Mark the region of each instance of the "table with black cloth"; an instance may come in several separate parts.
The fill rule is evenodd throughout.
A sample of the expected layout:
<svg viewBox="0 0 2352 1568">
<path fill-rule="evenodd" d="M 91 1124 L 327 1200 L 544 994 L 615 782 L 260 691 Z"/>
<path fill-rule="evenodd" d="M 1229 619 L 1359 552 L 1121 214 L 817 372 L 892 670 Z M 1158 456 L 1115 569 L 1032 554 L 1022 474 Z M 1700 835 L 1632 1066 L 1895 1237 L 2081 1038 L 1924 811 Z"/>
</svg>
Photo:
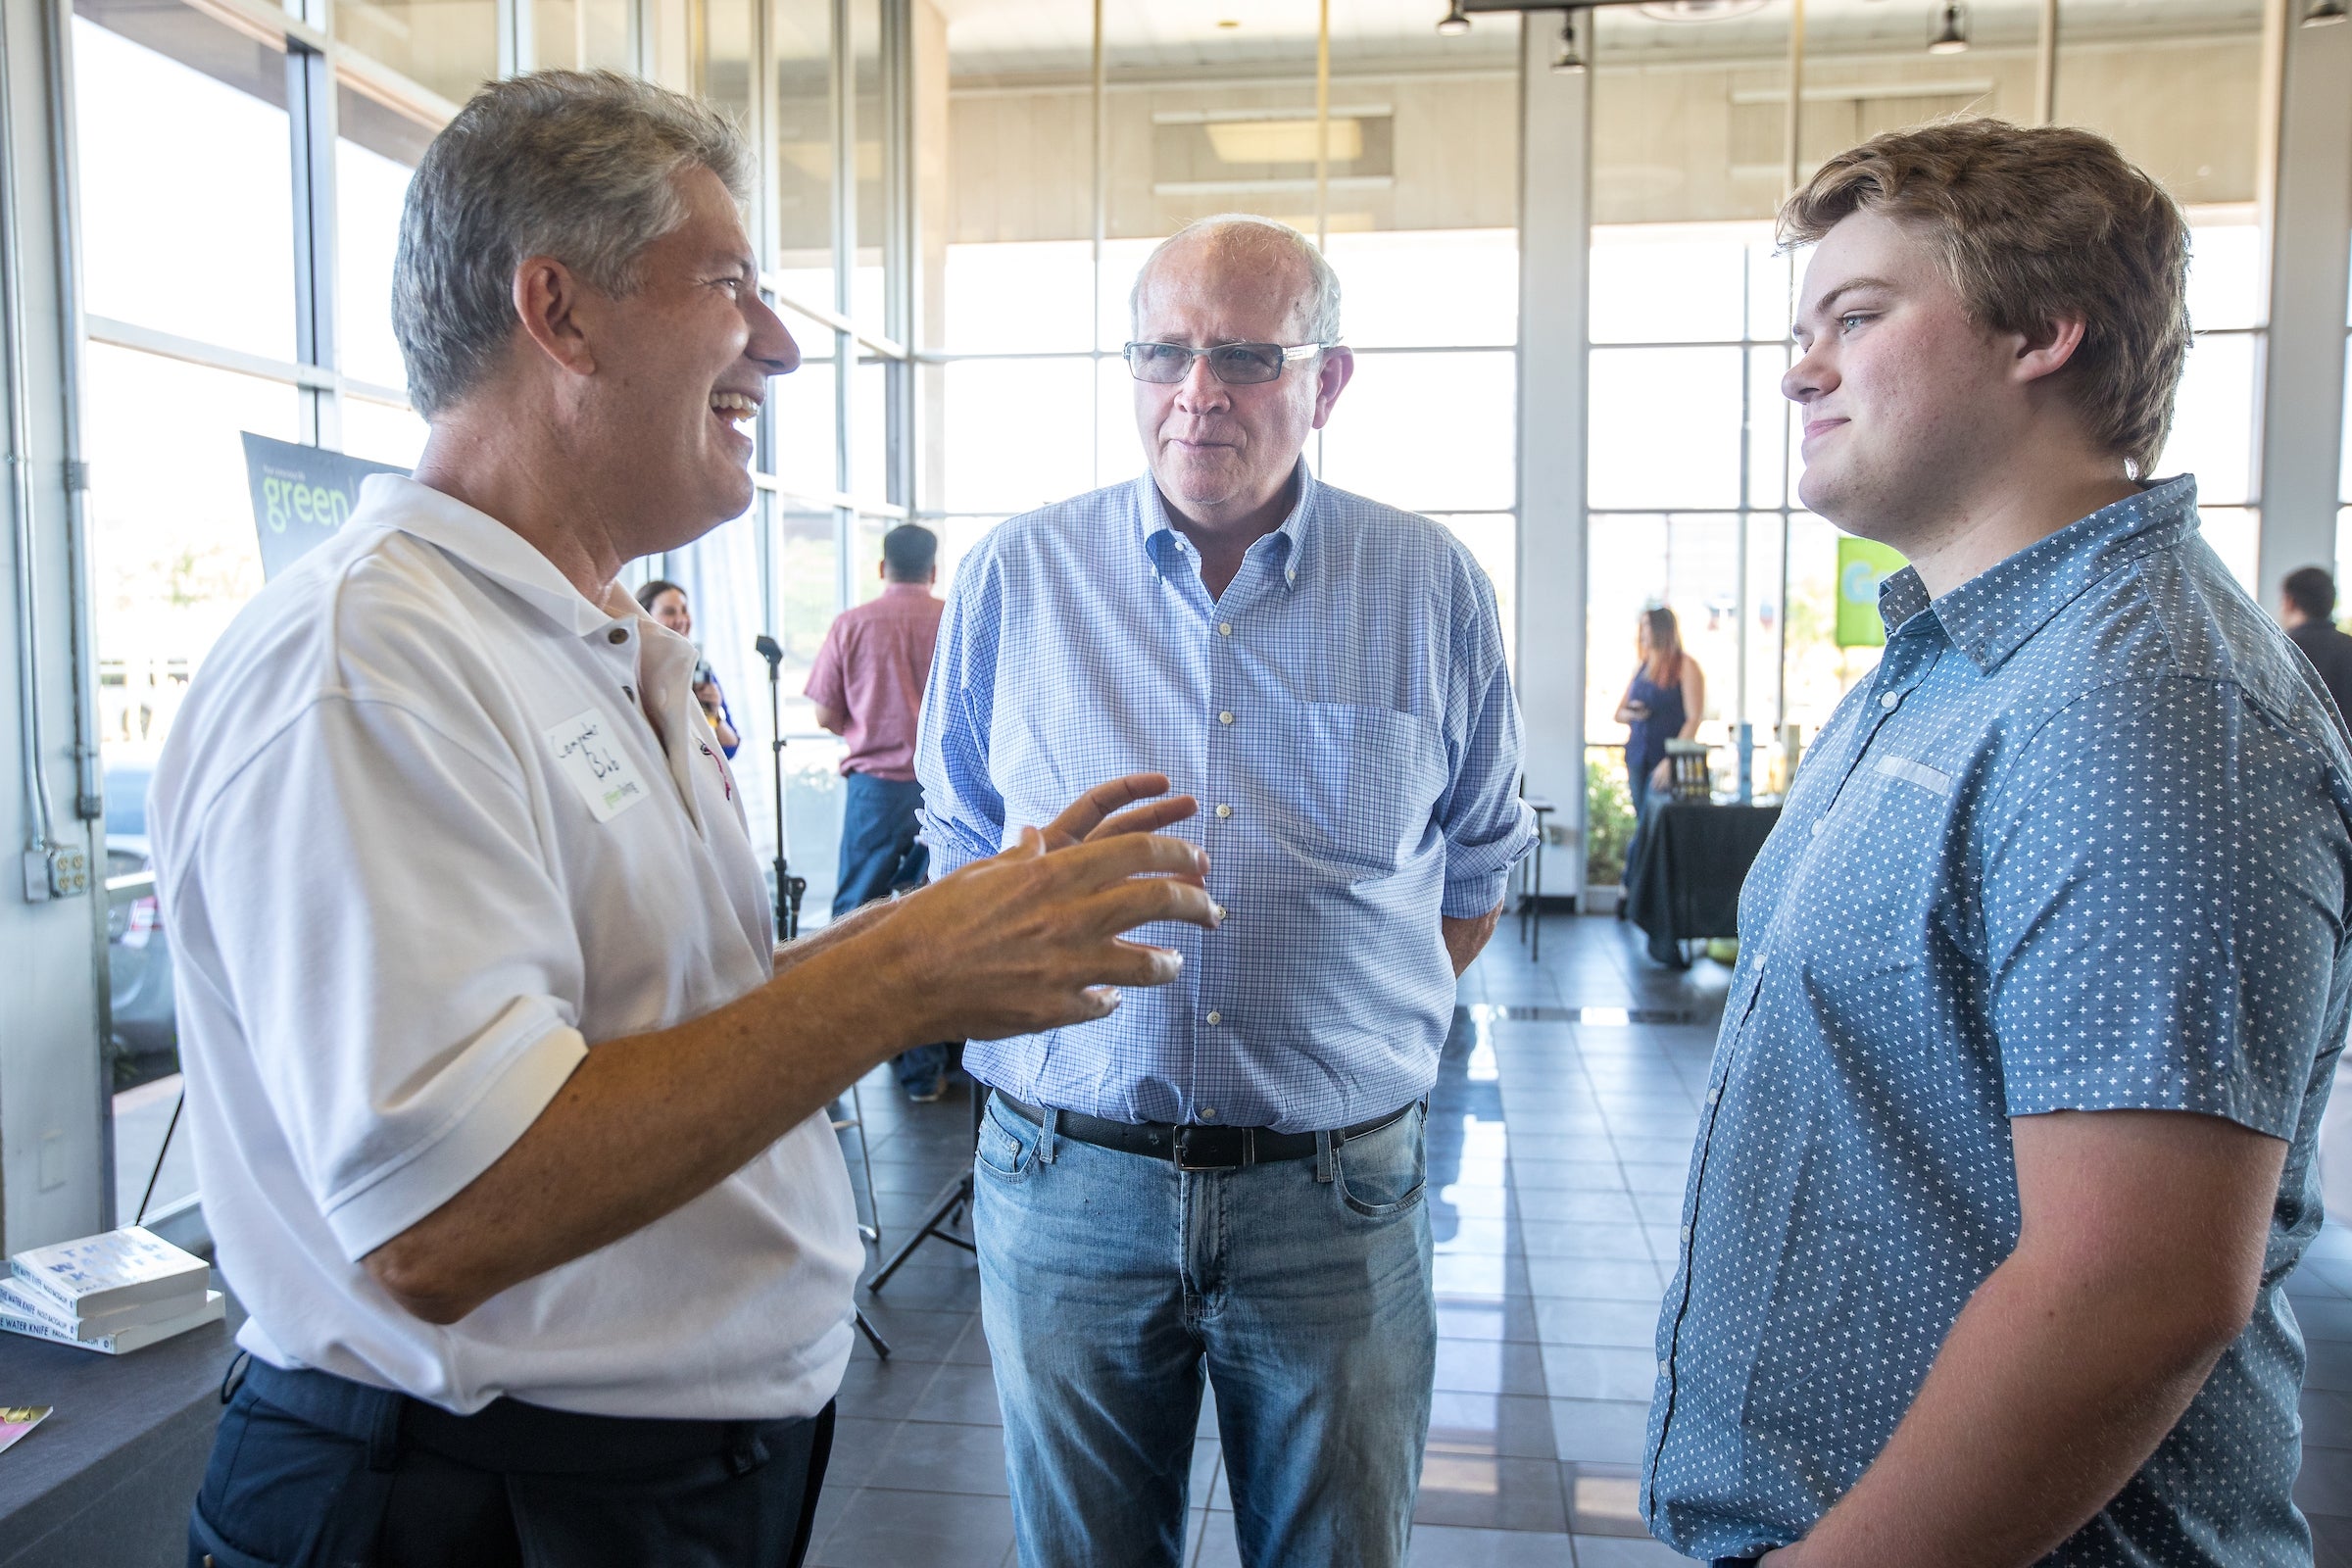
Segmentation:
<svg viewBox="0 0 2352 1568">
<path fill-rule="evenodd" d="M 1780 807 L 1693 804 L 1660 805 L 1643 826 L 1637 861 L 1629 873 L 1629 917 L 1648 936 L 1648 953 L 1658 962 L 1680 968 L 1689 966 L 1679 944 L 1689 940 L 1736 937 L 1739 897 L 1748 870 L 1779 817 Z"/>
</svg>

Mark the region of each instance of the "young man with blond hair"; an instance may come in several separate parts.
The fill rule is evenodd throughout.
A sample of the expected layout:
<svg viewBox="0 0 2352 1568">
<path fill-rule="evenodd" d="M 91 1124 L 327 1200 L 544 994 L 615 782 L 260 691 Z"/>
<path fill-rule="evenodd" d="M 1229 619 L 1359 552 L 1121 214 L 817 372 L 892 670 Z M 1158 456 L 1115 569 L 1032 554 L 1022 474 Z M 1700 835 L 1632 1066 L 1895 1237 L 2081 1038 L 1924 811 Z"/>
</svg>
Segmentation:
<svg viewBox="0 0 2352 1568">
<path fill-rule="evenodd" d="M 1682 1262 L 1663 1306 L 1642 1499 L 1651 1530 L 1687 1554 L 1797 1568 L 2309 1564 L 2311 1536 L 2292 1502 L 2303 1350 L 2281 1285 L 2321 1221 L 2312 1147 L 2346 1020 L 2352 862 L 2352 759 L 2313 674 L 2198 536 L 2193 477 L 2152 480 L 2187 348 L 2185 225 L 2170 197 L 2094 133 L 1968 120 L 1886 135 L 1831 161 L 1783 211 L 1783 237 L 1811 248 L 1784 390 L 1803 411 L 1806 506 L 1909 557 L 1881 592 L 1886 653 L 1822 730 L 1742 896 L 1741 939 L 1684 1201 Z"/>
</svg>

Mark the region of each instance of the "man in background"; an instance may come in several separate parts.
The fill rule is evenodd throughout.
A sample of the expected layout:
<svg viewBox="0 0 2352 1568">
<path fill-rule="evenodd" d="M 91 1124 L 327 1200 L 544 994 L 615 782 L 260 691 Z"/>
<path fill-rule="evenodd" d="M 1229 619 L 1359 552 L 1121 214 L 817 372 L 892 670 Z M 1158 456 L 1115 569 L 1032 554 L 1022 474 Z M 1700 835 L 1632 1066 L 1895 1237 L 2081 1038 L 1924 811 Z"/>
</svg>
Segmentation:
<svg viewBox="0 0 2352 1568">
<path fill-rule="evenodd" d="M 2310 661 L 2333 701 L 2339 716 L 2352 716 L 2352 638 L 2336 628 L 2331 618 L 2338 595 L 2331 574 L 2318 566 L 2306 566 L 2290 573 L 2283 581 L 2279 619 L 2289 639 Z"/>
<path fill-rule="evenodd" d="M 819 649 L 806 689 L 819 724 L 848 742 L 841 767 L 846 783 L 838 883 L 831 913 L 837 919 L 875 900 L 923 883 L 928 853 L 917 838 L 922 793 L 912 764 L 919 710 L 945 606 L 935 595 L 937 536 L 920 525 L 904 524 L 884 535 L 880 574 L 886 585 L 881 596 L 837 615 Z M 898 1081 L 912 1102 L 935 1102 L 944 1093 L 950 1047 L 934 1042 L 900 1054 L 893 1064 Z"/>
<path fill-rule="evenodd" d="M 1197 222 L 1158 247 L 1138 275 L 1127 350 L 1147 473 L 1005 522 L 960 563 L 925 710 L 919 758 L 928 842 L 948 871 L 997 852 L 1069 778 L 1149 763 L 1198 797 L 1221 934 L 1183 945 L 1184 978 L 1167 992 L 1133 995 L 1111 1023 L 967 1047 L 966 1069 L 996 1090 L 976 1152 L 975 1233 L 1024 1568 L 1175 1565 L 1204 1371 L 1214 1392 L 1243 1564 L 1400 1568 L 1430 1417 L 1436 1336 L 1423 1123 L 1461 972 L 1494 931 L 1509 867 L 1533 843 L 1532 813 L 1516 797 L 1521 742 L 1493 588 L 1461 543 L 1437 523 L 1321 484 L 1300 458 L 1350 378 L 1336 274 L 1310 241 L 1262 218 L 1227 217 Z"/>
</svg>

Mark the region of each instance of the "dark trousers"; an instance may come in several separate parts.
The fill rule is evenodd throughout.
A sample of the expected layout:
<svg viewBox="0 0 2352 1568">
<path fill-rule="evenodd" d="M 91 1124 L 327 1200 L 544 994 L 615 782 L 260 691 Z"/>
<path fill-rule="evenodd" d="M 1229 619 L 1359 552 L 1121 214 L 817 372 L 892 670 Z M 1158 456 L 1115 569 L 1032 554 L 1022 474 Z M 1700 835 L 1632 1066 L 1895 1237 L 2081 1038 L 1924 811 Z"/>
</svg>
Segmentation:
<svg viewBox="0 0 2352 1568">
<path fill-rule="evenodd" d="M 807 1553 L 835 1423 L 832 1405 L 813 1418 L 771 1422 L 654 1420 L 578 1415 L 502 1398 L 470 1417 L 316 1371 L 285 1372 L 255 1360 L 228 1399 L 190 1523 L 189 1568 L 798 1568 Z"/>
<path fill-rule="evenodd" d="M 846 791 L 837 890 L 831 911 L 837 919 L 873 901 L 923 884 L 927 869 L 927 849 L 918 842 L 918 814 L 923 798 L 919 782 L 888 780 L 857 771 L 845 776 Z M 894 1070 L 901 1086 L 912 1088 L 936 1079 L 948 1066 L 948 1046 L 939 1044 L 916 1047 L 894 1059 Z"/>
</svg>

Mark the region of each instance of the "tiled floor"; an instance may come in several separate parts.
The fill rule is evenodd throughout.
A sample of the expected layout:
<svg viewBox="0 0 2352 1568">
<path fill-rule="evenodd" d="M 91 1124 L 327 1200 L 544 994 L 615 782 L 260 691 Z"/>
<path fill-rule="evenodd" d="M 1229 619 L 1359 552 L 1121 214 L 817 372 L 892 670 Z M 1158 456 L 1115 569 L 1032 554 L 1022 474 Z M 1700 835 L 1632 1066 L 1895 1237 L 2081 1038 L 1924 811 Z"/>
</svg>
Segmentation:
<svg viewBox="0 0 2352 1568">
<path fill-rule="evenodd" d="M 1655 1303 L 1671 1269 L 1687 1155 L 1727 973 L 1709 962 L 1679 976 L 1651 964 L 1617 921 L 1553 916 L 1542 964 L 1531 963 L 1508 923 L 1464 982 L 1430 1118 L 1430 1188 L 1440 1311 L 1437 1392 L 1412 1545 L 1417 1568 L 1638 1568 L 1685 1561 L 1647 1539 L 1636 1515 L 1636 1473 L 1648 1396 Z M 998 1414 L 970 1255 L 934 1240 L 864 1306 L 895 1353 L 879 1363 L 861 1344 L 841 1394 L 839 1434 L 811 1562 L 819 1568 L 999 1568 L 1014 1561 Z M 2352 1566 L 2352 1234 L 2330 1225 L 2292 1286 L 2311 1351 L 2307 1459 L 2297 1498 L 2314 1517 L 2319 1564 Z M 862 1086 L 880 1217 L 892 1250 L 969 1158 L 969 1124 L 960 1090 L 936 1106 L 909 1106 L 879 1072 Z M 1189 1566 L 1237 1564 L 1212 1410 L 1204 1409 L 1196 1447 Z"/>
</svg>

